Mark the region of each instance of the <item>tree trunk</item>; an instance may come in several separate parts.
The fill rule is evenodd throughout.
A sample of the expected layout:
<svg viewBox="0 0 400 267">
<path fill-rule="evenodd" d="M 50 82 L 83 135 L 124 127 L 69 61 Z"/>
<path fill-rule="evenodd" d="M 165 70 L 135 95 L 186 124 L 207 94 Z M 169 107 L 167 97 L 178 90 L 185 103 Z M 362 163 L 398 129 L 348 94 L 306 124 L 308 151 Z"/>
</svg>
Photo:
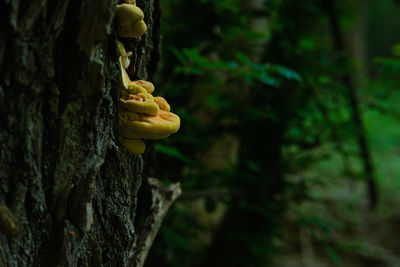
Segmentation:
<svg viewBox="0 0 400 267">
<path fill-rule="evenodd" d="M 126 266 L 130 260 L 131 249 L 137 235 L 134 228 L 134 222 L 137 193 L 142 181 L 144 162 L 141 156 L 133 156 L 119 146 L 116 128 L 119 72 L 116 28 L 113 22 L 114 12 L 117 1 L 103 0 L 64 1 L 26 0 L 0 0 L 1 23 L 0 28 L 0 122 L 0 182 L 0 266 Z M 149 79 L 155 70 L 158 57 L 159 23 L 159 0 L 141 0 L 136 4 L 144 10 L 148 32 L 139 39 L 123 39 L 128 50 L 133 52 L 134 65 L 130 70 L 131 78 Z"/>
<path fill-rule="evenodd" d="M 283 139 L 289 117 L 288 109 L 294 85 L 287 82 L 279 90 L 262 84 L 257 84 L 253 87 L 243 86 L 242 90 L 254 92 L 247 105 L 265 111 L 273 116 L 261 116 L 256 123 L 245 118 L 240 121 L 238 137 L 240 145 L 239 159 L 236 176 L 230 182 L 237 189 L 230 194 L 232 198 L 210 246 L 207 258 L 203 261 L 201 266 L 208 267 L 231 266 L 271 266 L 271 252 L 273 248 L 273 240 L 281 214 L 284 209 L 284 205 L 281 197 L 285 187 L 282 165 L 282 151 Z M 266 0 L 242 1 L 242 10 L 248 14 L 249 28 L 253 31 L 261 33 L 267 31 L 268 19 L 265 7 Z M 268 48 L 264 42 L 247 41 L 246 55 L 256 63 L 277 62 L 285 64 L 281 50 Z M 260 169 L 256 172 L 248 168 L 248 162 L 252 162 Z M 272 47 L 279 38 L 273 36 L 270 41 Z M 270 92 L 264 95 L 263 92 Z"/>
<path fill-rule="evenodd" d="M 368 190 L 369 205 L 371 209 L 375 209 L 378 202 L 378 191 L 374 175 L 374 167 L 368 143 L 359 103 L 357 95 L 357 89 L 353 77 L 348 72 L 341 76 L 343 85 L 347 87 L 347 97 L 349 102 L 351 114 L 351 118 L 356 130 L 355 136 L 356 136 L 360 151 L 360 155 L 363 162 L 364 172 L 366 179 Z M 338 54 L 345 52 L 344 42 L 337 15 L 336 8 L 336 0 L 330 0 L 326 2 L 327 4 L 327 8 L 335 52 Z M 345 63 L 349 61 L 348 56 L 344 55 L 339 63 Z"/>
</svg>

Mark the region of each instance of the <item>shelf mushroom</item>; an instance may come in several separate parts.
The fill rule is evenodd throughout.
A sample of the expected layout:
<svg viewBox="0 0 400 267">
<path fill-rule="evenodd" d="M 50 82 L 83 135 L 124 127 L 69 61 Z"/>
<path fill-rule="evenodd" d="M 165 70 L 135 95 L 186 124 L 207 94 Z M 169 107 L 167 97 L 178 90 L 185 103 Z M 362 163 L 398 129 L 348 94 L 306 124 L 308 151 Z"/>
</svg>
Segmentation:
<svg viewBox="0 0 400 267">
<path fill-rule="evenodd" d="M 143 80 L 136 80 L 138 81 L 133 81 L 132 83 L 138 86 L 140 86 L 146 89 L 146 91 L 150 94 L 152 94 L 153 93 L 155 89 L 153 84 L 150 82 Z"/>
<path fill-rule="evenodd" d="M 142 140 L 138 139 L 125 138 L 121 136 L 119 138 L 120 144 L 132 154 L 143 154 L 145 150 L 145 144 Z"/>
<path fill-rule="evenodd" d="M 166 100 L 162 97 L 153 97 L 154 85 L 150 82 L 143 80 L 131 81 L 126 69 L 130 64 L 129 60 L 130 52 L 127 53 L 122 43 L 118 42 L 120 54 L 119 60 L 121 73 L 121 97 L 118 104 L 118 127 L 120 144 L 130 152 L 134 154 L 142 154 L 145 150 L 145 143 L 140 139 L 160 139 L 165 138 L 177 132 L 180 126 L 180 117 L 170 111 L 170 106 Z"/>
<path fill-rule="evenodd" d="M 134 154 L 142 154 L 145 150 L 145 146 L 141 139 L 163 139 L 178 131 L 180 124 L 180 118 L 175 114 L 165 110 L 159 109 L 156 115 L 151 115 L 144 113 L 133 112 L 132 110 L 128 110 L 121 107 L 119 110 L 119 114 L 118 129 L 122 146 L 126 148 L 130 152 Z"/>
<path fill-rule="evenodd" d="M 170 109 L 170 106 L 166 100 L 162 97 L 161 97 L 157 96 L 159 97 L 154 97 L 154 102 L 160 107 L 158 108 L 164 111 L 168 111 L 169 113 Z"/>
<path fill-rule="evenodd" d="M 138 113 L 138 120 L 127 120 L 120 124 L 118 128 L 120 135 L 126 138 L 130 138 L 137 139 L 141 138 L 148 139 L 162 139 L 167 137 L 172 134 L 177 132 L 180 126 L 180 118 L 176 114 L 166 111 L 160 110 L 156 116 L 147 115 L 147 114 Z"/>
<path fill-rule="evenodd" d="M 144 21 L 144 14 L 142 10 L 138 7 L 136 5 L 135 1 L 129 1 L 128 3 L 124 3 L 116 6 L 115 14 L 118 19 L 118 33 L 120 37 L 136 38 L 139 37 L 145 33 L 147 29 L 147 27 Z"/>
<path fill-rule="evenodd" d="M 136 94 L 130 94 L 126 96 L 122 96 L 120 99 L 119 105 L 127 110 L 129 110 L 133 112 L 142 113 L 155 116 L 158 114 L 159 108 L 158 104 L 154 101 L 154 98 L 149 98 L 143 93 L 140 93 Z"/>
<path fill-rule="evenodd" d="M 154 90 L 154 85 L 149 82 L 140 80 L 132 82 L 126 70 L 130 66 L 130 61 L 129 57 L 133 54 L 130 52 L 126 52 L 124 45 L 118 41 L 118 45 L 120 53 L 119 61 L 120 67 L 120 72 L 121 93 L 122 95 L 144 93 L 148 99 L 153 98 L 151 94 Z"/>
</svg>

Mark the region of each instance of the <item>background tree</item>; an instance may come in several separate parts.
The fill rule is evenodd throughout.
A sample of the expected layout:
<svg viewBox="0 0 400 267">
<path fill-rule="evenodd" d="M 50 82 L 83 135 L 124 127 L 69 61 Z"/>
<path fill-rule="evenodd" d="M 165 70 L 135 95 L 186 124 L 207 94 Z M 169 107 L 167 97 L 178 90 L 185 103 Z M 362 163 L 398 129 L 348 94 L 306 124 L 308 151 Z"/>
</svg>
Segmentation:
<svg viewBox="0 0 400 267">
<path fill-rule="evenodd" d="M 397 247 L 387 246 L 384 236 L 388 237 L 383 222 L 394 223 L 396 208 L 389 212 L 384 206 L 397 200 L 389 184 L 396 184 L 392 166 L 397 165 L 394 153 L 397 135 L 393 114 L 395 108 L 388 104 L 398 98 L 394 94 L 398 72 L 393 69 L 398 60 L 391 61 L 388 47 L 395 44 L 396 21 L 385 23 L 387 31 L 375 26 L 388 17 L 395 18 L 393 0 L 379 4 L 374 1 L 366 3 L 361 10 L 362 1 L 337 2 L 334 15 L 338 21 L 334 22 L 324 1 L 215 1 L 211 0 L 187 1 L 171 0 L 162 2 L 165 12 L 161 30 L 164 37 L 161 70 L 156 77 L 163 88 L 163 94 L 172 99 L 185 123 L 180 134 L 157 146 L 157 169 L 169 181 L 182 180 L 183 195 L 168 217 L 148 262 L 149 266 L 290 266 L 297 263 L 306 266 L 330 266 L 331 262 L 348 266 L 357 266 L 399 263 L 394 255 Z M 334 24 L 340 29 L 341 49 L 337 48 L 332 28 Z M 377 55 L 387 55 L 377 59 L 386 69 L 372 63 Z M 368 206 L 376 205 L 377 214 L 368 213 Z M 382 81 L 382 73 L 395 75 Z M 376 202 L 378 187 L 381 191 L 380 202 Z M 262 25 L 266 22 L 267 26 L 256 29 L 253 25 Z M 361 190 L 367 182 L 371 190 Z M 351 81 L 351 89 L 343 77 Z M 357 102 L 351 106 L 350 96 Z M 381 123 L 385 129 L 379 130 Z"/>
</svg>

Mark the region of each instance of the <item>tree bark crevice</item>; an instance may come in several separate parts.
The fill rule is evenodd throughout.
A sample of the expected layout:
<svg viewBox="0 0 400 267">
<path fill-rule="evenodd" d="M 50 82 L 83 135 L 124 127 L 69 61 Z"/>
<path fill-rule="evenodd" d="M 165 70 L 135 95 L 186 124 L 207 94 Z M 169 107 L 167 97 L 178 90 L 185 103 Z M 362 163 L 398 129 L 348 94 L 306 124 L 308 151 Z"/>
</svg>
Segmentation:
<svg viewBox="0 0 400 267">
<path fill-rule="evenodd" d="M 0 26 L 0 109 L 0 121 L 3 126 L 0 130 L 0 204 L 5 204 L 21 226 L 21 236 L 15 239 L 0 234 L 0 266 L 127 266 L 129 259 L 129 250 L 136 235 L 134 225 L 137 194 L 142 181 L 144 163 L 141 156 L 134 156 L 118 146 L 117 123 L 118 79 L 119 75 L 116 28 L 113 22 L 114 11 L 117 1 L 93 0 L 54 2 L 42 0 L 31 2 L 24 0 L 0 1 L 0 14 L 3 22 Z M 144 10 L 149 30 L 144 36 L 136 40 L 124 40 L 136 59 L 133 77 L 143 79 L 152 75 L 155 63 L 150 63 L 152 56 L 157 25 L 152 25 L 159 15 L 154 13 L 155 0 L 144 0 L 139 2 Z"/>
</svg>

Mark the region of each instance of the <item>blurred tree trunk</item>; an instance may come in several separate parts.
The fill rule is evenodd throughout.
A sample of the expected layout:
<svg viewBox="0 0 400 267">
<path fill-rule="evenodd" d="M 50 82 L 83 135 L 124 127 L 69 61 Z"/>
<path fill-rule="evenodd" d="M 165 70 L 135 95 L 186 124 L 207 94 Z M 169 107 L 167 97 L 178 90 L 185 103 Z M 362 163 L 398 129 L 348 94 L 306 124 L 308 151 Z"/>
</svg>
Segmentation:
<svg viewBox="0 0 400 267">
<path fill-rule="evenodd" d="M 141 156 L 130 155 L 118 145 L 116 128 L 117 116 L 116 104 L 118 97 L 118 57 L 116 29 L 113 23 L 114 11 L 117 1 L 103 0 L 64 1 L 26 0 L 0 0 L 1 23 L 0 28 L 0 118 L 2 127 L 0 131 L 0 266 L 126 266 L 129 260 L 132 246 L 136 237 L 134 224 L 137 191 L 141 184 L 144 163 Z M 128 50 L 133 52 L 134 65 L 130 70 L 132 77 L 146 79 L 156 70 L 159 20 L 158 0 L 142 0 L 137 3 L 144 10 L 148 31 L 142 38 L 124 40 Z"/>
<path fill-rule="evenodd" d="M 269 114 L 261 117 L 257 123 L 250 123 L 246 120 L 240 121 L 238 137 L 240 145 L 239 161 L 235 181 L 232 181 L 236 190 L 240 190 L 241 193 L 232 199 L 229 207 L 215 235 L 207 259 L 200 265 L 205 267 L 230 266 L 267 266 L 271 258 L 272 242 L 280 216 L 284 206 L 281 200 L 281 195 L 284 190 L 284 184 L 282 168 L 282 153 L 283 137 L 288 117 L 288 101 L 291 97 L 289 84 L 282 85 L 286 88 L 278 91 L 262 83 L 246 88 L 251 93 L 247 105 Z M 254 0 L 250 1 L 242 1 L 242 11 L 248 14 L 249 28 L 253 31 L 260 33 L 267 31 L 268 19 L 264 0 Z M 260 63 L 272 61 L 281 63 L 281 52 L 278 48 L 271 53 L 265 42 L 247 41 L 246 55 L 255 62 Z M 248 166 L 249 161 L 254 164 L 260 169 L 256 171 Z M 275 43 L 275 39 L 270 42 Z"/>
<path fill-rule="evenodd" d="M 355 80 L 349 71 L 347 71 L 341 76 L 343 84 L 347 89 L 347 95 L 350 106 L 352 121 L 355 127 L 356 135 L 364 168 L 364 173 L 366 177 L 367 185 L 368 189 L 369 203 L 371 209 L 375 208 L 378 202 L 378 192 L 374 174 L 374 168 L 368 143 L 364 124 L 362 118 L 359 101 L 357 95 L 357 88 Z M 327 10 L 329 18 L 334 47 L 336 54 L 339 55 L 346 53 L 346 49 L 342 32 L 340 28 L 335 0 L 330 0 L 326 2 L 327 4 Z M 340 64 L 349 64 L 350 59 L 348 55 L 345 54 L 340 57 Z"/>
</svg>

